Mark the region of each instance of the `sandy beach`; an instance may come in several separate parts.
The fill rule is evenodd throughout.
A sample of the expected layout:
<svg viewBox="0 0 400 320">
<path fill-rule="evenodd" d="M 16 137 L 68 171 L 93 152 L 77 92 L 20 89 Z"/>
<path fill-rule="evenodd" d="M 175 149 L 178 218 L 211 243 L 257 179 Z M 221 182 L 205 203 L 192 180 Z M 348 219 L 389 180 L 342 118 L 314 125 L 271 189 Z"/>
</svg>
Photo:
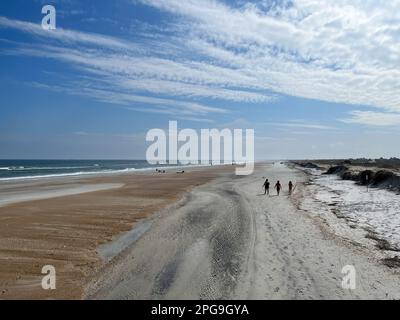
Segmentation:
<svg viewBox="0 0 400 320">
<path fill-rule="evenodd" d="M 132 229 L 138 221 L 145 219 L 182 198 L 184 194 L 192 188 L 205 183 L 222 174 L 229 174 L 234 170 L 230 167 L 226 168 L 192 168 L 184 174 L 177 174 L 173 169 L 164 174 L 152 173 L 141 173 L 96 177 L 81 177 L 6 183 L 0 184 L 0 299 L 79 299 L 83 297 L 86 284 L 104 265 L 107 260 L 98 253 L 99 247 Z M 46 291 L 41 288 L 42 270 L 43 265 L 54 265 L 57 272 L 57 289 L 53 291 Z"/>
<path fill-rule="evenodd" d="M 350 239 L 335 234 L 328 224 L 319 216 L 317 211 L 306 211 L 299 208 L 299 204 L 306 195 L 309 177 L 302 172 L 279 163 L 257 166 L 255 174 L 245 177 L 223 177 L 196 188 L 188 194 L 184 202 L 155 221 L 151 229 L 121 256 L 106 267 L 102 277 L 91 283 L 86 298 L 95 299 L 375 299 L 398 299 L 400 280 L 397 272 L 383 265 L 370 247 L 360 245 Z M 287 194 L 287 188 L 279 198 L 273 192 L 270 197 L 264 196 L 261 188 L 264 176 L 273 181 L 280 179 L 283 184 L 293 179 L 297 184 L 296 193 L 290 198 Z M 348 265 L 353 265 L 357 273 L 357 285 L 355 291 L 342 288 L 343 268 Z"/>
<path fill-rule="evenodd" d="M 398 272 L 382 263 L 380 251 L 337 232 L 320 213 L 317 207 L 304 207 L 304 199 L 308 197 L 310 177 L 302 171 L 282 163 L 258 164 L 253 175 L 242 177 L 234 175 L 233 167 L 193 168 L 180 175 L 173 171 L 163 174 L 151 173 L 80 179 L 74 179 L 1 185 L 1 197 L 15 200 L 0 208 L 1 229 L 0 248 L 0 282 L 2 290 L 1 298 L 68 299 L 375 299 L 400 299 L 400 280 Z M 55 265 L 57 272 L 57 290 L 47 292 L 41 288 L 41 267 L 48 264 Z M 342 268 L 348 265 L 354 266 L 357 272 L 357 286 L 354 291 L 342 288 Z M 273 182 L 280 179 L 285 188 L 283 194 L 278 198 L 272 189 L 270 196 L 264 196 L 261 187 L 266 176 Z M 288 197 L 286 185 L 290 179 L 296 182 L 296 190 L 292 197 Z M 57 190 L 55 198 L 50 198 L 49 189 Z"/>
</svg>

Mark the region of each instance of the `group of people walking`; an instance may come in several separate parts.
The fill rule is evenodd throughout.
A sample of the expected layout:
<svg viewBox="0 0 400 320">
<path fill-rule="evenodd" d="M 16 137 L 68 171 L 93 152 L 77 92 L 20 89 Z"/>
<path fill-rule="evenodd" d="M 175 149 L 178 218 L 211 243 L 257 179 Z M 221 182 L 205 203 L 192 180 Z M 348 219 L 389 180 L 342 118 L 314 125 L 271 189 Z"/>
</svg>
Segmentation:
<svg viewBox="0 0 400 320">
<path fill-rule="evenodd" d="M 263 186 L 265 191 L 264 194 L 265 195 L 270 194 L 270 183 L 268 179 L 266 179 Z M 279 180 L 278 180 L 275 185 L 275 188 L 277 192 L 277 196 L 279 196 L 282 189 L 282 186 Z M 295 186 L 293 185 L 292 181 L 289 181 L 288 185 L 289 195 L 290 195 L 293 193 L 294 189 Z"/>
</svg>

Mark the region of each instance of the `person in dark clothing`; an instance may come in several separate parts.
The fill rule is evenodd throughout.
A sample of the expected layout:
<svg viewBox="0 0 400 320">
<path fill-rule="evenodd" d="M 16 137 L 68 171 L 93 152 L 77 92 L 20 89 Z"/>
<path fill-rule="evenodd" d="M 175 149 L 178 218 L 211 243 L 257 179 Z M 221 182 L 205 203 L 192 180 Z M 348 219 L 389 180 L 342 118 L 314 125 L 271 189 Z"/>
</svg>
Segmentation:
<svg viewBox="0 0 400 320">
<path fill-rule="evenodd" d="M 265 180 L 267 181 L 265 181 L 263 186 L 265 190 L 264 195 L 268 194 L 269 196 L 270 183 L 268 179 Z"/>
<path fill-rule="evenodd" d="M 289 185 L 289 195 L 291 195 L 293 191 L 293 185 L 292 181 L 290 181 L 288 187 Z"/>
<path fill-rule="evenodd" d="M 278 180 L 275 186 L 275 189 L 277 190 L 277 194 L 279 197 L 280 193 L 282 187 L 279 180 Z"/>
</svg>

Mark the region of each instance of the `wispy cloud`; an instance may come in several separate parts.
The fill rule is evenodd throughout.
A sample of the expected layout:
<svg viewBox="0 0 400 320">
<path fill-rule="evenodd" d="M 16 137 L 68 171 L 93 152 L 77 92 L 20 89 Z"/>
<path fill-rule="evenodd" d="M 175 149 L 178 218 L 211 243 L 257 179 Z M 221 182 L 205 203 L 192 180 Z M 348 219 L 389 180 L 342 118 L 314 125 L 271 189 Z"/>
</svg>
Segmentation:
<svg viewBox="0 0 400 320">
<path fill-rule="evenodd" d="M 128 110 L 152 113 L 159 113 L 172 115 L 189 116 L 204 116 L 211 113 L 223 114 L 229 112 L 227 109 L 212 107 L 198 103 L 187 101 L 181 101 L 142 96 L 138 95 L 120 93 L 104 89 L 86 87 L 82 87 L 80 91 L 73 87 L 50 85 L 35 82 L 28 84 L 34 87 L 73 95 L 77 95 L 94 98 L 99 101 L 116 105 L 122 105 Z M 197 121 L 209 121 L 206 119 L 197 118 Z"/>
<path fill-rule="evenodd" d="M 335 129 L 334 127 L 325 125 L 317 124 L 292 121 L 293 122 L 277 123 L 267 123 L 267 125 L 274 126 L 290 128 L 296 128 L 311 129 L 326 130 L 330 130 Z"/>
<path fill-rule="evenodd" d="M 372 126 L 396 126 L 400 125 L 400 113 L 385 113 L 381 112 L 363 111 L 352 111 L 349 118 L 341 119 L 342 122 L 350 124 L 360 124 Z"/>
<path fill-rule="evenodd" d="M 394 111 L 400 109 L 400 103 L 397 93 L 400 89 L 400 84 L 397 80 L 400 75 L 399 67 L 400 63 L 399 18 L 397 14 L 400 8 L 400 1 L 328 1 L 303 0 L 285 1 L 277 1 L 271 10 L 271 1 L 248 2 L 230 6 L 221 2 L 212 0 L 142 0 L 143 3 L 174 14 L 187 25 L 186 37 L 191 46 L 202 49 L 203 54 L 221 65 L 229 65 L 242 77 L 250 77 L 249 85 L 289 95 L 335 102 L 375 106 Z"/>
<path fill-rule="evenodd" d="M 112 37 L 97 34 L 57 28 L 56 30 L 44 30 L 40 24 L 17 20 L 9 19 L 6 17 L 0 16 L 0 27 L 14 29 L 37 36 L 60 41 L 65 44 L 77 43 L 79 44 L 100 46 L 115 50 L 118 49 L 138 49 L 134 44 Z"/>
<path fill-rule="evenodd" d="M 398 94 L 400 90 L 400 20 L 399 15 L 400 1 L 324 0 L 313 0 L 273 1 L 249 1 L 225 2 L 214 0 L 134 0 L 133 4 L 138 2 L 169 14 L 167 26 L 175 33 L 168 35 L 155 26 L 147 25 L 133 41 L 127 37 L 121 38 L 70 30 L 60 29 L 51 32 L 42 30 L 37 24 L 0 17 L 0 27 L 11 28 L 36 36 L 49 43 L 39 46 L 18 46 L 7 53 L 44 57 L 61 61 L 80 71 L 90 85 L 75 88 L 97 99 L 127 103 L 142 103 L 138 97 L 148 95 L 177 102 L 176 109 L 208 113 L 217 111 L 212 108 L 203 110 L 181 100 L 189 100 L 196 104 L 202 99 L 249 103 L 267 103 L 273 101 L 279 94 L 341 103 L 372 106 L 388 112 L 400 112 L 400 102 Z M 329 129 L 317 124 L 285 124 L 289 126 L 310 129 Z M 153 108 L 148 112 L 167 112 L 166 107 L 172 107 L 170 103 L 163 103 L 161 107 Z M 106 87 L 110 94 L 97 91 L 98 87 Z"/>
<path fill-rule="evenodd" d="M 11 49 L 4 50 L 2 54 L 17 55 L 25 55 L 58 60 L 66 63 L 86 74 L 86 79 L 91 79 L 91 88 L 78 87 L 77 92 L 85 91 L 86 96 L 94 92 L 94 97 L 98 99 L 98 92 L 93 90 L 93 84 L 105 86 L 114 93 L 106 97 L 107 101 L 139 102 L 138 95 L 144 92 L 159 96 L 186 98 L 191 100 L 205 98 L 238 102 L 260 103 L 275 100 L 275 96 L 257 92 L 257 88 L 248 89 L 235 75 L 233 71 L 202 62 L 188 60 L 176 61 L 173 57 L 173 50 L 178 48 L 170 44 L 154 46 L 147 46 L 147 42 L 140 44 L 131 43 L 112 37 L 69 30 L 59 29 L 52 31 L 43 30 L 40 26 L 32 23 L 0 17 L 0 26 L 15 29 L 38 36 L 45 40 L 57 40 L 63 44 L 50 43 L 42 45 L 18 45 Z M 181 107 L 188 106 L 190 112 L 200 103 L 184 103 L 175 99 L 174 106 Z M 214 112 L 222 109 L 209 107 L 201 109 L 208 112 Z M 164 58 L 160 51 L 169 48 L 167 52 L 170 58 Z M 71 86 L 64 90 L 72 94 Z M 222 75 L 226 80 L 221 80 L 217 74 Z M 80 44 L 78 49 L 70 44 Z M 172 107 L 172 101 L 164 105 Z M 156 113 L 157 109 L 153 109 L 148 111 Z M 160 110 L 163 114 L 166 110 Z"/>
</svg>

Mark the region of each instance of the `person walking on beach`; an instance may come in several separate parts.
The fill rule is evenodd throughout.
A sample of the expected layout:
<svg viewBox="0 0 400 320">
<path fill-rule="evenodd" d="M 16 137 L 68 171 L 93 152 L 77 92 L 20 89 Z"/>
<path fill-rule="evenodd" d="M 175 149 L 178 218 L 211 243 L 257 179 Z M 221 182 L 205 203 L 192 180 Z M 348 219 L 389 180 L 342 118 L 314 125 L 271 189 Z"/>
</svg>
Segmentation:
<svg viewBox="0 0 400 320">
<path fill-rule="evenodd" d="M 279 180 L 278 180 L 275 186 L 275 189 L 277 190 L 277 194 L 279 197 L 280 193 L 282 187 Z"/>
<path fill-rule="evenodd" d="M 267 181 L 265 181 L 263 186 L 265 189 L 264 195 L 268 194 L 269 196 L 269 193 L 270 183 L 268 179 L 265 180 Z"/>
<path fill-rule="evenodd" d="M 289 187 L 289 195 L 292 195 L 293 189 L 293 184 L 291 180 L 288 185 Z"/>
</svg>

